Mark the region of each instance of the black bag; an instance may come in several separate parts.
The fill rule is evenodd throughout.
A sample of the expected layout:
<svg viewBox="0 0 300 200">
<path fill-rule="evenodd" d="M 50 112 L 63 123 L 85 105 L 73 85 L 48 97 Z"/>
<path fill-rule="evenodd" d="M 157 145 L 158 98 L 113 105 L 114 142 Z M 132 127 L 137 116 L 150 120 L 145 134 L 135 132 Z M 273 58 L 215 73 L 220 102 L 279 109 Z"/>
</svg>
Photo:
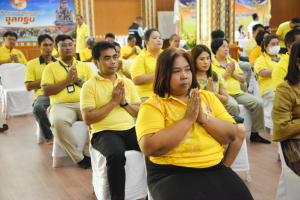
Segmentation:
<svg viewBox="0 0 300 200">
<path fill-rule="evenodd" d="M 234 119 L 237 124 L 242 123 L 244 122 L 244 118 L 241 117 L 233 114 L 231 113 L 229 113 L 233 119 Z"/>
</svg>

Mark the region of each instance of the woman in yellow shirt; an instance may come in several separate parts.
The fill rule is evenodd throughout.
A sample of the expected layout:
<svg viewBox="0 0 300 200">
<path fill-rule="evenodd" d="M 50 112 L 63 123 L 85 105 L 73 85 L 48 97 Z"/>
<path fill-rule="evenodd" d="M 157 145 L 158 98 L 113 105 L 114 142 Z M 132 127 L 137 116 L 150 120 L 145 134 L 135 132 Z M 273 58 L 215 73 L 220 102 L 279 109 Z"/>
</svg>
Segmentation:
<svg viewBox="0 0 300 200">
<path fill-rule="evenodd" d="M 144 37 L 145 41 L 145 47 L 135 59 L 131 71 L 131 76 L 133 81 L 136 86 L 137 91 L 142 102 L 146 101 L 148 98 L 154 94 L 152 88 L 153 81 L 154 77 L 154 73 L 156 65 L 156 62 L 157 58 L 162 51 L 161 47 L 162 49 L 163 42 L 161 38 L 160 34 L 158 30 L 153 28 L 154 29 L 150 29 L 145 33 Z"/>
<path fill-rule="evenodd" d="M 257 59 L 258 58 L 262 55 L 262 52 L 261 45 L 263 41 L 266 36 L 270 35 L 270 33 L 266 31 L 260 31 L 256 36 L 255 40 L 256 40 L 257 45 L 251 52 L 249 58 L 249 62 L 250 62 L 253 69 L 255 62 Z"/>
<path fill-rule="evenodd" d="M 203 45 L 196 45 L 191 52 L 192 63 L 194 64 L 196 71 L 196 76 L 201 90 L 206 90 L 214 93 L 216 97 L 220 100 L 223 105 L 227 104 L 229 96 L 225 88 L 227 86 L 226 82 L 222 76 L 216 72 L 212 71 L 211 64 L 211 53 L 207 46 Z M 237 156 L 245 138 L 245 128 L 243 124 L 238 124 L 238 130 L 237 139 L 228 145 L 223 145 L 226 152 L 223 161 L 229 168 L 234 161 Z M 238 120 L 243 120 L 243 119 L 237 116 L 231 116 L 235 119 L 238 119 L 236 122 L 239 123 Z"/>
<path fill-rule="evenodd" d="M 150 161 L 148 164 L 148 186 L 153 199 L 195 199 L 195 197 L 203 199 L 253 199 L 248 189 L 245 184 L 231 168 L 225 166 L 222 162 L 224 149 L 222 145 L 228 144 L 235 139 L 237 132 L 237 127 L 234 121 L 213 93 L 205 91 L 200 92 L 193 64 L 188 54 L 180 49 L 172 48 L 168 48 L 159 56 L 154 77 L 153 89 L 155 94 L 142 104 L 140 108 L 136 126 L 137 137 L 141 150 L 146 156 L 150 156 Z"/>
<path fill-rule="evenodd" d="M 255 73 L 258 78 L 259 87 L 260 89 L 260 93 L 262 97 L 273 102 L 275 93 L 273 91 L 272 83 L 272 79 L 271 77 L 273 69 L 280 60 L 282 55 L 278 54 L 280 49 L 278 36 L 273 35 L 269 35 L 263 40 L 262 49 L 262 54 L 256 61 L 254 67 Z"/>
</svg>

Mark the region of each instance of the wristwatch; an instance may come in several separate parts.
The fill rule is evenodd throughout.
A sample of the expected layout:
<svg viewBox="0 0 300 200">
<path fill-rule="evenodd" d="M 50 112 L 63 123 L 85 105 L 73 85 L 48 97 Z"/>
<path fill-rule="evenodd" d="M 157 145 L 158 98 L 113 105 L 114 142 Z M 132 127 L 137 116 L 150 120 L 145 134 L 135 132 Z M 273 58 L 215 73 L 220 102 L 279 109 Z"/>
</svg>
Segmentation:
<svg viewBox="0 0 300 200">
<path fill-rule="evenodd" d="M 120 107 L 124 108 L 124 107 L 128 106 L 128 103 L 126 99 L 125 100 L 125 104 L 121 104 L 120 102 Z"/>
<path fill-rule="evenodd" d="M 79 78 L 78 78 L 76 83 L 75 81 L 75 85 L 77 85 L 77 86 L 81 84 L 82 82 L 83 81 Z"/>
</svg>

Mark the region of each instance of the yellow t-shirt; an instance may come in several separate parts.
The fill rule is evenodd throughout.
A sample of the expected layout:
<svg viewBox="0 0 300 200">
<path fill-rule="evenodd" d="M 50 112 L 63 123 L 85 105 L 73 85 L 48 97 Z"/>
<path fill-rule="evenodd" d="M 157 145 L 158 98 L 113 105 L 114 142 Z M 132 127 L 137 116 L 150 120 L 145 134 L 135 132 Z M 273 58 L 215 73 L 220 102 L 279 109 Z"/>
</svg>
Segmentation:
<svg viewBox="0 0 300 200">
<path fill-rule="evenodd" d="M 237 67 L 235 69 L 235 73 L 242 75 L 243 73 L 239 66 L 237 62 L 233 59 L 226 58 L 226 60 L 227 66 L 221 66 L 220 65 L 216 59 L 215 56 L 212 61 L 212 67 L 213 71 L 217 72 L 218 73 L 223 76 L 223 75 L 226 71 L 226 69 L 230 62 L 233 61 L 234 61 Z M 226 80 L 227 85 L 226 89 L 228 93 L 228 94 L 233 95 L 239 94 L 243 92 L 240 87 L 240 82 L 231 75 L 229 75 Z"/>
<path fill-rule="evenodd" d="M 154 73 L 156 68 L 156 64 L 157 58 L 152 55 L 147 49 L 143 49 L 139 55 L 136 58 L 134 62 L 131 70 L 131 74 L 132 80 L 137 77 L 141 75 Z M 152 87 L 153 83 L 149 83 L 151 84 L 141 85 L 137 85 L 136 88 L 140 98 L 153 96 L 152 95 L 154 94 Z M 164 50 L 160 50 L 160 54 L 162 51 Z"/>
<path fill-rule="evenodd" d="M 251 52 L 257 45 L 255 38 L 251 37 L 253 38 L 251 38 L 246 42 L 245 47 L 244 49 L 247 56 L 248 57 L 250 57 L 250 54 Z"/>
<path fill-rule="evenodd" d="M 282 37 L 283 38 L 285 38 L 285 36 L 288 32 L 292 30 L 292 28 L 290 26 L 290 21 L 286 22 L 285 22 L 281 24 L 280 24 L 277 30 L 276 35 L 278 35 Z M 284 45 L 284 41 L 279 40 L 280 46 L 282 48 L 286 48 L 285 43 Z"/>
<path fill-rule="evenodd" d="M 85 41 L 87 36 L 88 38 L 89 34 L 89 30 L 88 26 L 84 23 L 82 23 L 82 24 L 79 28 L 79 25 L 76 31 L 76 53 L 80 53 L 81 51 L 82 50 L 86 48 L 86 44 Z"/>
<path fill-rule="evenodd" d="M 251 52 L 249 58 L 249 62 L 252 63 L 256 61 L 262 54 L 262 50 L 260 46 L 256 46 Z"/>
<path fill-rule="evenodd" d="M 288 53 L 282 57 L 280 61 L 276 64 L 272 72 L 272 77 L 273 91 L 276 92 L 276 89 L 279 84 L 283 82 L 284 82 L 284 78 L 285 78 L 288 72 L 289 59 L 289 55 Z"/>
<path fill-rule="evenodd" d="M 42 75 L 45 68 L 45 67 L 49 64 L 45 62 L 42 56 L 39 56 L 39 57 L 29 61 L 26 67 L 25 78 L 25 83 L 27 82 L 31 82 L 39 80 L 42 78 Z M 34 99 L 35 101 L 37 97 L 43 94 L 41 90 L 41 87 L 37 89 L 35 89 L 35 94 Z M 54 62 L 58 61 L 53 57 L 52 56 L 52 61 Z"/>
<path fill-rule="evenodd" d="M 80 59 L 82 62 L 86 61 L 92 57 L 92 49 L 86 48 L 84 49 L 80 52 Z M 93 58 L 91 61 L 88 62 L 94 62 Z"/>
<path fill-rule="evenodd" d="M 264 52 L 256 61 L 254 67 L 255 74 L 258 78 L 259 87 L 261 96 L 263 96 L 263 92 L 271 87 L 272 87 L 272 78 L 270 77 L 263 77 L 259 76 L 260 72 L 267 69 L 274 69 L 274 68 L 278 62 L 274 60 L 273 60 Z M 277 54 L 277 56 L 279 59 L 280 61 L 281 55 L 282 54 Z"/>
<path fill-rule="evenodd" d="M 53 47 L 53 50 L 51 55 L 54 56 L 58 55 L 58 50 L 57 52 L 56 48 Z"/>
<path fill-rule="evenodd" d="M 121 53 L 120 58 L 123 59 L 124 59 L 123 56 L 129 55 L 132 51 L 132 47 L 128 45 L 125 46 L 121 48 Z M 136 54 L 131 55 L 129 58 L 126 59 L 135 59 L 138 55 Z M 141 51 L 141 50 L 139 46 L 135 45 L 136 48 L 139 54 Z"/>
<path fill-rule="evenodd" d="M 23 53 L 19 50 L 14 48 L 11 50 L 7 48 L 4 46 L 2 47 L 0 47 L 0 62 L 7 61 L 10 57 L 12 54 L 16 54 L 18 56 L 18 60 L 20 63 L 27 64 L 27 61 Z M 14 63 L 14 62 L 15 61 L 11 62 Z"/>
<path fill-rule="evenodd" d="M 225 80 L 219 73 L 215 72 L 217 75 L 218 79 L 217 81 L 213 81 L 214 85 L 214 91 L 219 94 L 219 91 L 226 88 L 227 86 L 227 84 Z M 205 79 L 197 79 L 200 86 L 201 91 L 202 90 L 206 90 L 207 84 L 209 80 L 209 78 Z"/>
<path fill-rule="evenodd" d="M 125 99 L 131 104 L 136 104 L 141 102 L 136 91 L 135 87 L 133 83 L 130 79 L 123 78 L 116 73 L 117 79 L 113 85 L 111 81 L 102 77 L 98 74 L 92 78 L 84 84 L 81 92 L 80 99 L 80 106 L 81 110 L 88 108 L 100 108 L 107 104 L 111 101 L 112 97 L 113 88 L 119 83 L 117 82 L 123 81 L 125 86 Z M 90 125 L 91 130 L 91 139 L 93 134 L 101 131 L 108 130 L 119 130 L 119 131 L 131 129 L 134 125 L 133 117 L 123 108 L 118 105 L 102 120 L 97 122 Z"/>
<path fill-rule="evenodd" d="M 154 163 L 164 165 L 172 165 L 195 168 L 207 168 L 220 163 L 223 157 L 223 146 L 196 121 L 191 127 L 186 135 L 176 147 L 164 155 L 159 157 L 150 157 L 150 160 Z M 187 105 L 178 99 L 172 96 L 168 98 L 162 98 L 157 95 L 154 95 L 141 105 L 136 125 L 136 131 L 138 142 L 145 135 L 155 133 L 172 125 L 183 118 L 186 111 Z M 210 116 L 220 119 L 235 123 L 235 122 L 225 109 L 221 102 L 215 97 L 214 93 L 206 91 L 200 91 L 203 112 Z"/>
<path fill-rule="evenodd" d="M 131 73 L 131 65 L 129 61 L 121 59 L 119 60 L 122 60 L 123 66 L 122 65 L 123 71 L 125 71 Z M 126 77 L 120 69 L 117 73 L 122 77 L 125 78 Z"/>
<path fill-rule="evenodd" d="M 65 63 L 61 60 L 57 61 L 58 62 L 48 64 L 44 70 L 42 77 L 41 83 L 41 87 L 46 85 L 59 83 L 63 81 L 67 78 L 69 69 L 71 66 L 70 67 Z M 70 93 L 69 94 L 67 88 L 65 88 L 61 91 L 55 95 L 51 95 L 50 98 L 50 105 L 61 102 L 68 103 L 78 102 L 80 101 L 80 97 L 81 87 L 75 85 L 72 81 L 71 85 L 74 85 L 75 91 Z M 73 64 L 75 64 L 77 71 L 77 75 L 82 81 L 86 81 L 95 76 L 93 71 L 91 67 L 87 64 L 83 62 L 78 61 L 77 62 L 75 58 L 73 58 Z"/>
</svg>

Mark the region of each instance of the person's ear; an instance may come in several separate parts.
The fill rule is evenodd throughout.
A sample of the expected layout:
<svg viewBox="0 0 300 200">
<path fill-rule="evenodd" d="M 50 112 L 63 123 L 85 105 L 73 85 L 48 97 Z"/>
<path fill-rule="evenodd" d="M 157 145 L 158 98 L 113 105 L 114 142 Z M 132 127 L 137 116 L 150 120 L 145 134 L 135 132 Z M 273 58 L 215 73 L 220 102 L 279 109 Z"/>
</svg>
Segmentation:
<svg viewBox="0 0 300 200">
<path fill-rule="evenodd" d="M 94 62 L 95 66 L 99 69 L 100 64 L 99 60 L 94 60 Z"/>
</svg>

